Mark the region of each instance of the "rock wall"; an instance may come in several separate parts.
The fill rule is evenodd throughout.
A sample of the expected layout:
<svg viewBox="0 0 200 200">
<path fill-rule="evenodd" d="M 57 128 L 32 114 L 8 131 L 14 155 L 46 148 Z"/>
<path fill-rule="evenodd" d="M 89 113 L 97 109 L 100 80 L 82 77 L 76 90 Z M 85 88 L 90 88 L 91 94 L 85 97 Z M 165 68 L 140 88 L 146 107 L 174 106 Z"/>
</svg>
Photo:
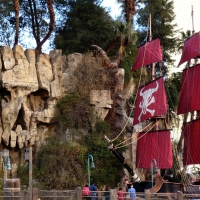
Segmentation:
<svg viewBox="0 0 200 200">
<path fill-rule="evenodd" d="M 22 47 L 17 45 L 12 49 L 7 46 L 1 47 L 0 54 L 1 58 L 0 62 L 1 100 L 0 140 L 1 144 L 1 149 L 6 148 L 10 150 L 11 159 L 12 165 L 16 167 L 22 162 L 22 158 L 19 158 L 19 152 L 24 150 L 29 145 L 36 147 L 39 147 L 45 138 L 50 134 L 57 131 L 53 127 L 53 118 L 57 101 L 63 96 L 67 94 L 71 94 L 76 92 L 76 86 L 79 78 L 74 74 L 76 69 L 80 67 L 84 57 L 84 55 L 77 53 L 71 54 L 67 56 L 63 56 L 61 50 L 56 50 L 50 51 L 49 55 L 45 54 L 36 55 L 34 49 L 28 49 L 24 51 Z M 90 95 L 91 101 L 91 105 L 95 107 L 95 114 L 102 119 L 109 118 L 109 110 L 114 115 L 111 124 L 121 130 L 128 118 L 124 110 L 125 104 L 125 99 L 123 94 L 124 80 L 124 69 L 108 69 L 108 72 L 115 78 L 114 94 L 111 98 L 111 90 L 93 90 Z M 94 57 L 90 54 L 86 62 L 90 62 L 91 67 L 94 67 L 96 62 Z M 130 119 L 129 127 L 131 130 L 131 125 L 132 119 Z"/>
</svg>

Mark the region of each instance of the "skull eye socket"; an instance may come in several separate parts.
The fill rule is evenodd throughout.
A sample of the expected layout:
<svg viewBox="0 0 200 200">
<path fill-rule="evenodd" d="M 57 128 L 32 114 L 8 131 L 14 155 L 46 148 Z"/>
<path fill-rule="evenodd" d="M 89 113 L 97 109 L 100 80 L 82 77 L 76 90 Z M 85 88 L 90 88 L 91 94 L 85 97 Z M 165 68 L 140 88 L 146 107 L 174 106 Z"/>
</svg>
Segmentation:
<svg viewBox="0 0 200 200">
<path fill-rule="evenodd" d="M 2 87 L 0 95 L 2 100 L 4 100 L 7 104 L 11 99 L 11 95 L 10 91 L 6 90 L 3 88 Z"/>
</svg>

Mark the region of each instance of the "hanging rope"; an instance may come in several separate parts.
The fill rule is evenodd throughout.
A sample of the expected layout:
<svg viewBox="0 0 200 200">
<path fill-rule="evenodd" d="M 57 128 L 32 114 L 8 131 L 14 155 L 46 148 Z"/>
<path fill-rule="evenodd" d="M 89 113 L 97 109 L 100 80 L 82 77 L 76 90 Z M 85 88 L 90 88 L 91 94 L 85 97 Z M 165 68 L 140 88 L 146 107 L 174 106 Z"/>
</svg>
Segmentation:
<svg viewBox="0 0 200 200">
<path fill-rule="evenodd" d="M 126 127 L 129 122 L 129 119 L 133 112 L 135 105 L 136 100 L 137 98 L 137 94 L 141 83 L 141 79 L 143 71 L 143 68 L 142 66 L 141 70 L 138 86 L 136 92 L 137 90 L 136 94 L 136 98 L 135 96 L 134 102 L 129 115 L 127 120 L 124 126 L 121 131 L 117 136 L 115 136 L 117 137 L 110 141 L 113 142 L 122 134 Z M 142 65 L 143 66 L 144 60 L 146 52 L 146 44 L 145 46 L 144 55 L 142 63 Z M 148 34 L 148 30 L 147 29 L 146 41 L 145 45 L 147 42 Z M 149 23 L 150 23 L 148 19 L 148 26 L 149 28 Z"/>
<path fill-rule="evenodd" d="M 149 127 L 152 123 L 152 121 L 150 124 L 145 127 L 140 131 L 138 131 L 134 134 L 138 134 L 140 132 L 144 132 L 142 131 Z M 132 139 L 132 136 L 122 142 L 115 146 L 116 147 L 122 144 L 131 139 Z"/>
<path fill-rule="evenodd" d="M 127 144 L 123 145 L 119 147 L 119 145 L 117 145 L 118 147 L 115 147 L 115 149 L 118 149 L 127 146 L 136 142 L 140 139 L 145 136 L 148 132 L 151 131 L 156 125 L 155 123 L 153 126 L 147 131 L 140 138 L 138 138 L 135 140 Z M 141 132 L 136 132 L 137 134 Z M 142 132 L 142 131 L 141 131 Z"/>
</svg>

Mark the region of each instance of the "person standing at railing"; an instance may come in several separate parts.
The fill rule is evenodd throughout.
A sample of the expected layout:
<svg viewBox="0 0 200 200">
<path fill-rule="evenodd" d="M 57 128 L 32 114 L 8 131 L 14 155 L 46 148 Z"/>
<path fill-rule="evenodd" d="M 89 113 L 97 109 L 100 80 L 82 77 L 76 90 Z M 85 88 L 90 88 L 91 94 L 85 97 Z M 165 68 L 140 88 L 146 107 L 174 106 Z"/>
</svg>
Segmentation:
<svg viewBox="0 0 200 200">
<path fill-rule="evenodd" d="M 121 189 L 123 188 L 119 188 L 119 191 L 117 192 L 118 198 L 118 200 L 124 200 L 125 192 Z"/>
<path fill-rule="evenodd" d="M 109 186 L 106 186 L 104 194 L 105 200 L 110 200 L 110 190 Z"/>
<path fill-rule="evenodd" d="M 91 200 L 96 200 L 96 196 L 98 188 L 97 190 L 97 188 L 94 184 L 93 182 L 89 188 L 90 192 Z"/>
<path fill-rule="evenodd" d="M 131 188 L 128 189 L 129 195 L 130 193 L 130 200 L 134 200 L 136 197 L 136 191 L 132 183 Z"/>
<path fill-rule="evenodd" d="M 88 185 L 85 185 L 85 186 L 82 191 L 82 194 L 85 200 L 90 200 L 90 197 L 87 197 L 90 195 L 90 191 Z"/>
</svg>

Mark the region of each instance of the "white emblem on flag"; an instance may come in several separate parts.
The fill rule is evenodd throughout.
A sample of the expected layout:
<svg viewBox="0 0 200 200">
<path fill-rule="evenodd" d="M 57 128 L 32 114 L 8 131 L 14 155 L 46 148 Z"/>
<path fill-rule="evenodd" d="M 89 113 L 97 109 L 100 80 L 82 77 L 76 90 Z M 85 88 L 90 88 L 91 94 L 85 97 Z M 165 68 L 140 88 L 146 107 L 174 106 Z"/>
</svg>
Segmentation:
<svg viewBox="0 0 200 200">
<path fill-rule="evenodd" d="M 140 92 L 140 96 L 143 98 L 139 105 L 140 109 L 141 107 L 141 112 L 138 118 L 139 122 L 140 122 L 142 115 L 145 115 L 148 111 L 151 115 L 152 116 L 153 116 L 155 112 L 155 110 L 152 110 L 148 108 L 150 104 L 151 105 L 153 103 L 155 103 L 155 98 L 156 97 L 152 96 L 154 92 L 155 93 L 158 89 L 159 85 L 157 81 L 156 82 L 156 86 L 155 88 L 151 88 L 143 92 L 144 87 Z"/>
</svg>

